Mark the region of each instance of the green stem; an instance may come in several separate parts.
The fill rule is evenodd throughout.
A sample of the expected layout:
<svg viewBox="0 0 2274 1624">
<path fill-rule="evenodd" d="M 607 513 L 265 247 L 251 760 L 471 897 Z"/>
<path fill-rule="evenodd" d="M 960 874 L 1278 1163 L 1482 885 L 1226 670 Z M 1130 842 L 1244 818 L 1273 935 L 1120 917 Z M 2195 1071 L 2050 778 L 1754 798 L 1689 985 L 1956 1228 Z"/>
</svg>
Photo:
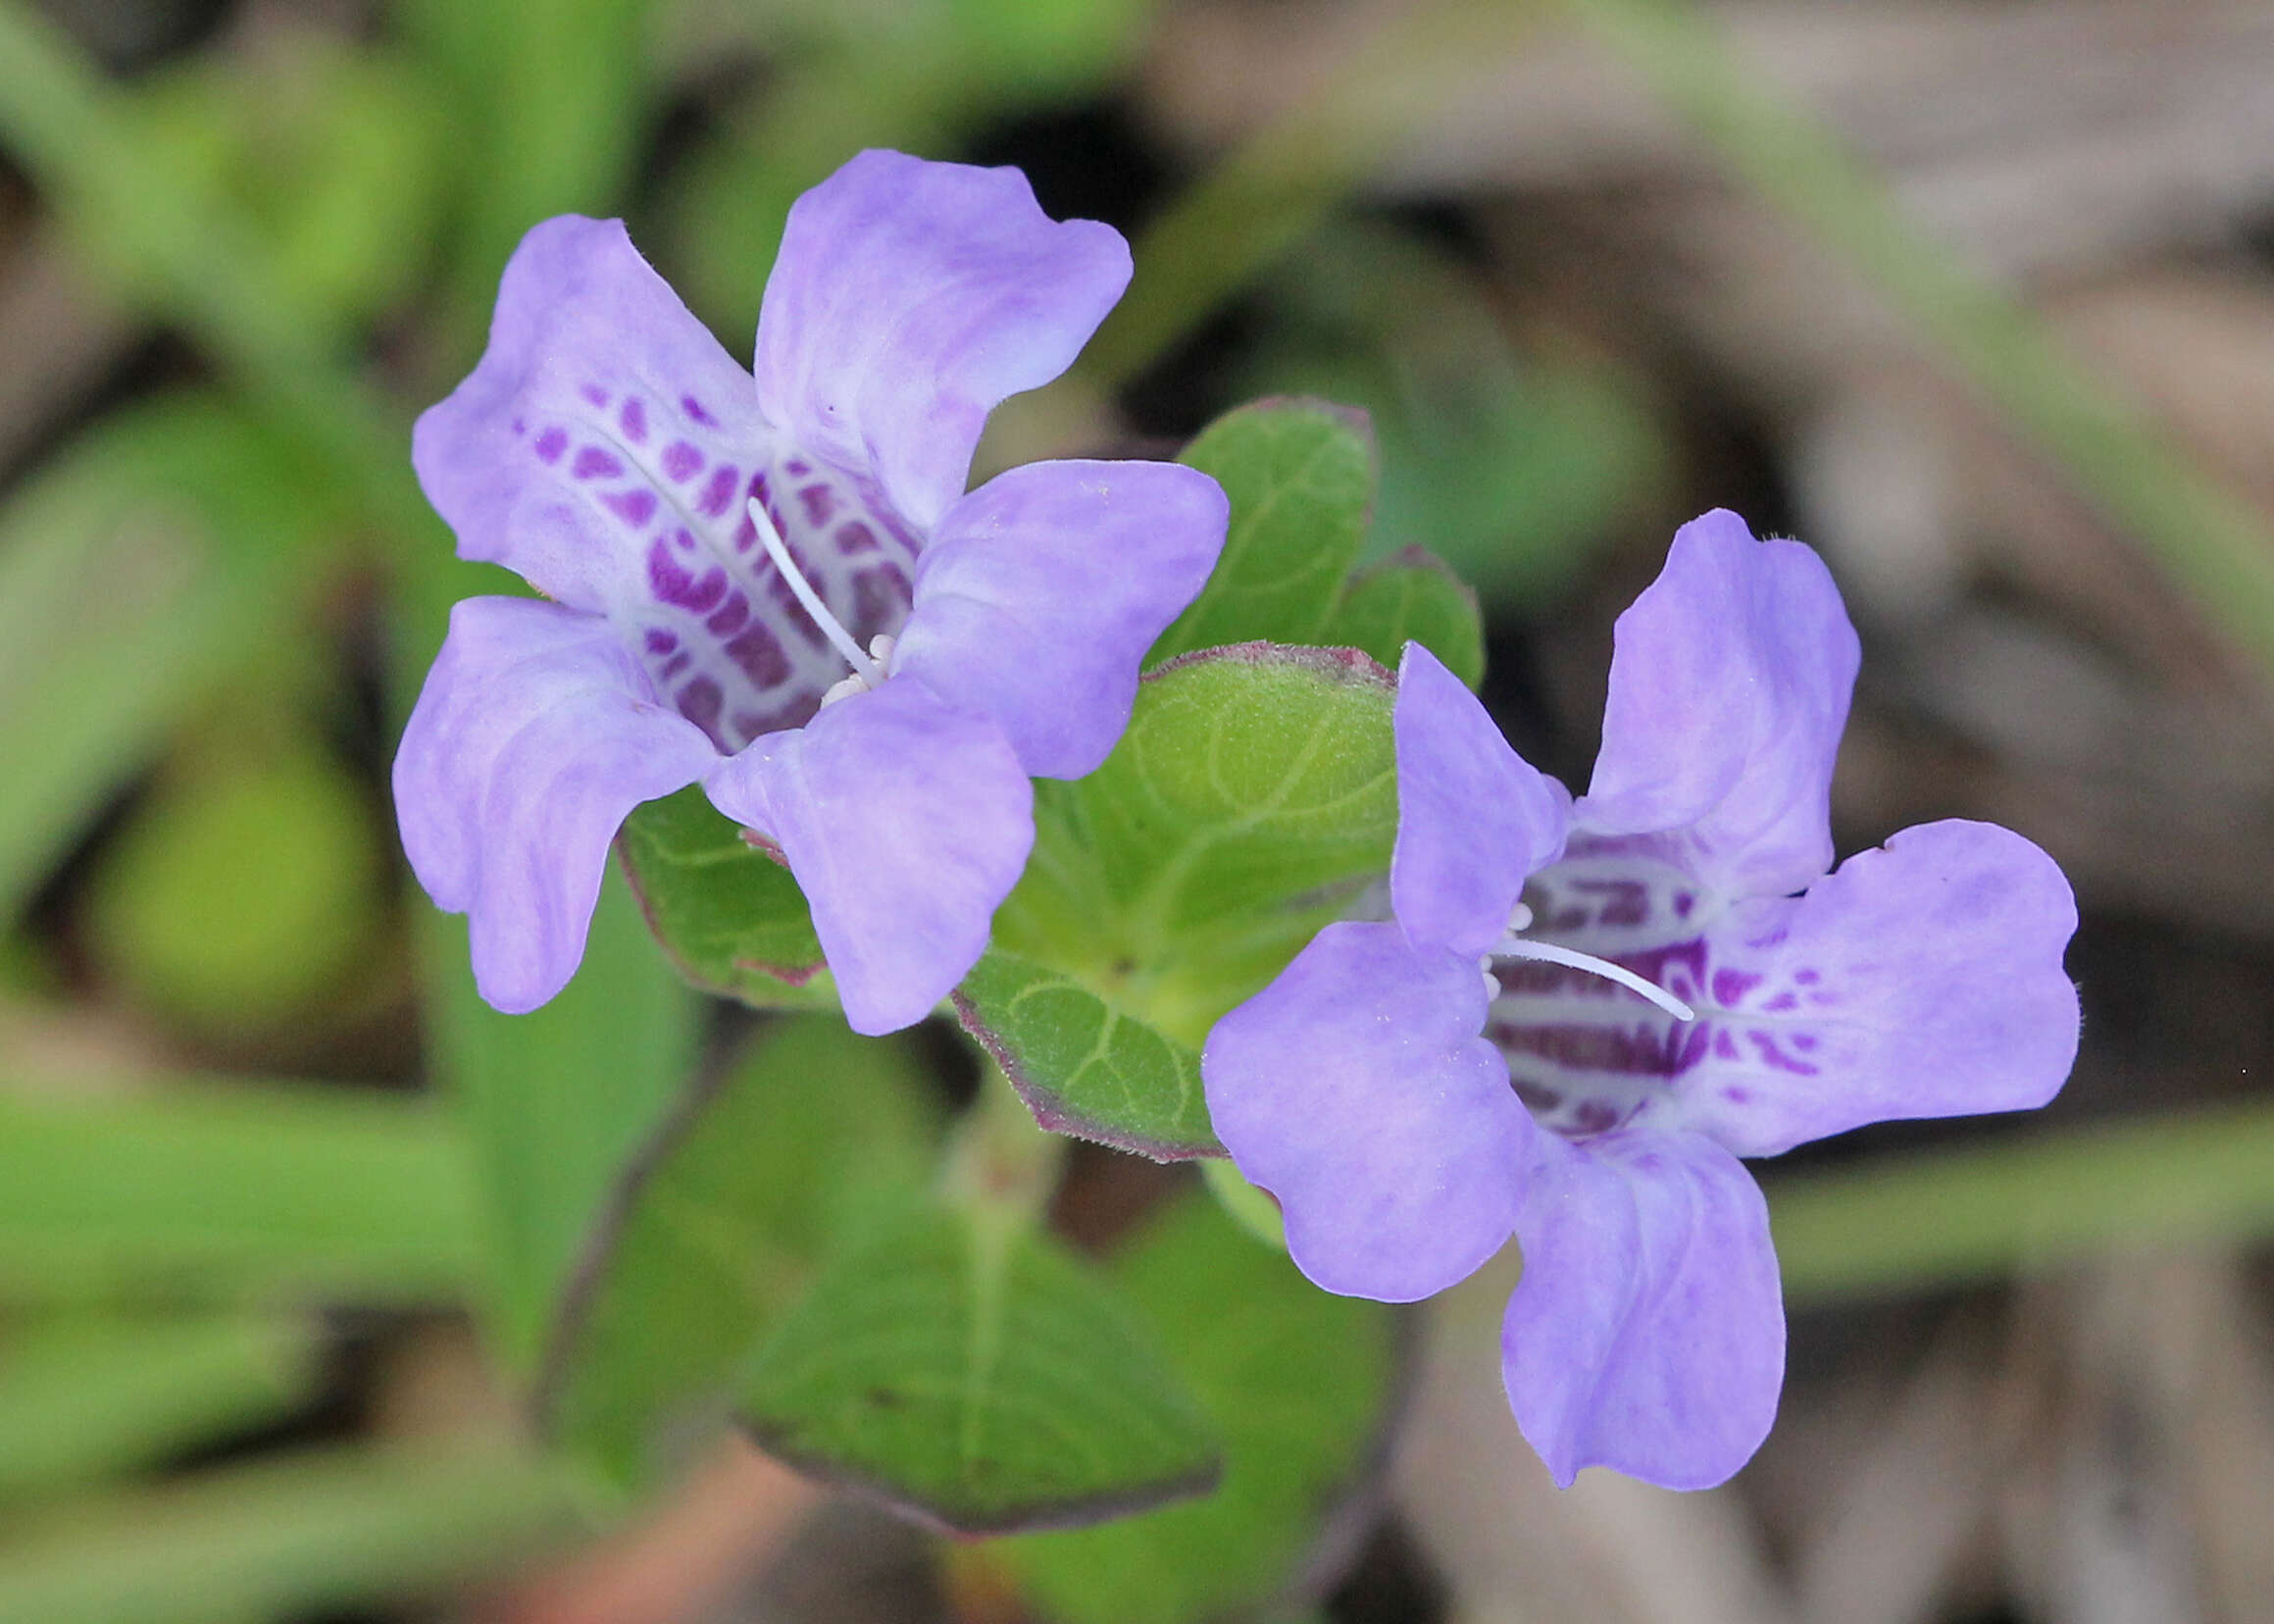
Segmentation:
<svg viewBox="0 0 2274 1624">
<path fill-rule="evenodd" d="M 2174 1116 L 1904 1158 L 1888 1166 L 1764 1176 L 1787 1294 L 1796 1303 L 1997 1279 L 2114 1245 L 2231 1243 L 2274 1239 L 2274 1107 L 2258 1105 Z"/>
<path fill-rule="evenodd" d="M 2196 468 L 2149 429 L 2023 304 L 1974 274 L 1918 230 L 1880 179 L 1820 124 L 1764 86 L 1760 76 L 1740 63 L 1710 20 L 1678 0 L 1566 0 L 1573 15 L 1641 74 L 1660 98 L 1694 127 L 1741 178 L 1858 271 L 1889 304 L 1935 341 L 1983 395 L 2060 462 L 2087 497 L 2167 570 L 2213 625 L 2270 668 L 2274 668 L 2274 538 L 2249 505 Z"/>
<path fill-rule="evenodd" d="M 942 1192 L 951 1203 L 973 1215 L 982 1230 L 1018 1231 L 1038 1221 L 1062 1172 L 1068 1141 L 1041 1129 L 999 1066 L 986 1064 L 980 1092 L 958 1126 L 942 1171 Z"/>
</svg>

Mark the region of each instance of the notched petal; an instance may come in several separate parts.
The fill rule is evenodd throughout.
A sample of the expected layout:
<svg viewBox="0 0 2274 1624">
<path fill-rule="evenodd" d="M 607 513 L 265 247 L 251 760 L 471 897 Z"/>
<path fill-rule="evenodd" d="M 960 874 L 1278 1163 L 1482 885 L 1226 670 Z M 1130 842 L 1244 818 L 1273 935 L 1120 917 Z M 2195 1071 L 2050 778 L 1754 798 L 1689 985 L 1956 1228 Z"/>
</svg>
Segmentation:
<svg viewBox="0 0 2274 1624">
<path fill-rule="evenodd" d="M 460 555 L 509 567 L 558 601 L 594 613 L 618 612 L 654 595 L 653 562 L 682 571 L 699 535 L 732 533 L 770 439 L 758 412 L 752 382 L 641 257 L 619 223 L 563 215 L 532 228 L 507 264 L 483 359 L 451 395 L 422 415 L 414 431 L 413 460 L 427 496 L 457 533 Z"/>
<path fill-rule="evenodd" d="M 1032 786 L 1003 735 L 988 719 L 953 708 L 914 678 L 899 677 L 827 706 L 801 730 L 768 735 L 718 767 L 706 788 L 720 811 L 761 832 L 779 846 L 811 906 L 815 930 L 854 1031 L 877 1036 L 913 1024 L 932 1012 L 984 952 L 994 911 L 1020 877 L 1033 841 Z"/>
<path fill-rule="evenodd" d="M 1830 574 L 1813 552 L 1795 541 L 1756 541 L 1739 516 L 1719 509 L 1681 528 L 1661 575 L 1617 621 L 1602 743 L 1588 792 L 1574 808 L 1574 828 L 1598 836 L 1669 835 L 1690 873 L 1731 898 L 1786 894 L 1803 888 L 1830 868 L 1829 787 L 1860 650 Z"/>
<path fill-rule="evenodd" d="M 757 395 L 768 420 L 808 450 L 877 481 L 892 507 L 920 530 L 930 530 L 961 492 L 986 414 L 1006 396 L 1046 383 L 1068 367 L 1129 281 L 1130 254 L 1120 234 L 1098 222 L 1049 220 L 1019 171 L 929 162 L 893 152 L 869 150 L 856 157 L 793 205 L 767 288 L 756 341 Z"/>
<path fill-rule="evenodd" d="M 718 760 L 700 730 L 656 702 L 652 687 L 603 621 L 557 604 L 479 596 L 454 607 L 446 639 L 404 731 L 392 775 L 402 840 L 414 872 L 440 908 L 469 914 L 472 963 L 482 997 L 508 1014 L 526 1012 L 551 999 L 579 965 L 612 838 L 632 807 L 693 783 Z"/>
<path fill-rule="evenodd" d="M 1289 1254 L 1309 1278 L 1329 1291 L 1391 1301 L 1420 1299 L 1463 1279 L 1496 1251 L 1510 1233 L 1534 1128 L 1510 1089 L 1506 1066 L 1480 1037 L 1487 995 L 1474 958 L 1413 950 L 1395 925 L 1344 923 L 1324 929 L 1272 985 L 1218 1022 L 1203 1050 L 1202 1071 L 1213 1127 L 1245 1178 L 1275 1194 L 1284 1206 Z"/>
<path fill-rule="evenodd" d="M 894 669 L 914 675 L 953 703 L 992 716 L 1034 776 L 1077 779 L 1101 764 L 1129 723 L 1144 652 L 1202 587 L 1225 542 L 1229 502 L 1210 477 L 1180 465 L 1136 461 L 1065 461 L 1026 465 L 1000 476 L 951 506 L 917 566 L 914 608 L 895 653 Z"/>
<path fill-rule="evenodd" d="M 2078 1047 L 2080 1001 L 2061 960 L 2078 922 L 2072 891 L 2052 859 L 2024 837 L 1992 824 L 1953 820 L 1911 828 L 1848 861 L 1798 899 L 1760 904 L 1733 916 L 1707 938 L 1713 1045 L 1679 1085 L 1681 1116 L 1743 1156 L 1767 1155 L 1870 1122 L 2035 1108 L 2049 1100 L 2065 1081 Z"/>
<path fill-rule="evenodd" d="M 1390 872 L 1393 909 L 1407 936 L 1418 946 L 1480 955 L 1505 932 L 1528 876 L 1562 852 L 1570 798 L 1560 784 L 1535 770 L 1511 749 L 1474 695 L 1425 646 L 1409 641 L 1402 659 L 1394 720 L 1400 819 Z"/>
<path fill-rule="evenodd" d="M 1629 1130 L 1575 1144 L 1545 1135 L 1517 1225 L 1525 1268 L 1503 1323 L 1503 1376 L 1520 1428 L 1564 1488 L 1587 1466 L 1603 1465 L 1669 1489 L 1700 1489 L 1723 1483 L 1750 1458 L 1773 1424 L 1783 1375 L 1785 1331 L 1779 1279 L 1761 1193 L 1737 1158 L 1700 1136 Z"/>
</svg>

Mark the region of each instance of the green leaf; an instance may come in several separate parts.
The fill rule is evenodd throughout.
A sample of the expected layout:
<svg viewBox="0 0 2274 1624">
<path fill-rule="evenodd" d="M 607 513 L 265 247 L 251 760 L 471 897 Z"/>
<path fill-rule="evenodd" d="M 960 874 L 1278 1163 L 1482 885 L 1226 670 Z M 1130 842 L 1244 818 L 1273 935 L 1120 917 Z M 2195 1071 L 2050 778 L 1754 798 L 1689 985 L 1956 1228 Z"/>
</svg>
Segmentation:
<svg viewBox="0 0 2274 1624">
<path fill-rule="evenodd" d="M 581 966 L 568 988 L 545 1006 L 525 1016 L 502 1015 L 480 1002 L 467 968 L 464 924 L 436 916 L 429 944 L 440 992 L 437 1031 L 441 1067 L 457 1093 L 490 1230 L 488 1309 L 501 1355 L 516 1375 L 533 1375 L 563 1294 L 632 1158 L 654 1135 L 692 1083 L 699 1032 L 697 1001 L 657 952 L 626 886 L 612 872 L 603 884 Z"/>
<path fill-rule="evenodd" d="M 491 1451 L 421 1452 L 361 1446 L 266 1459 L 258 1464 L 207 1472 L 159 1488 L 14 1522 L 0 1545 L 0 1617 L 51 1624 L 242 1624 L 248 1619 L 317 1616 L 395 1599 L 413 1599 L 458 1580 L 507 1573 L 579 1526 L 578 1488 L 556 1464 Z"/>
<path fill-rule="evenodd" d="M 1142 1021 L 1125 1014 L 1071 976 L 997 950 L 985 954 L 953 994 L 963 1024 L 985 1045 L 1044 1129 L 1092 1138 L 1164 1160 L 1222 1154 L 1206 1112 L 1196 1051 Z"/>
<path fill-rule="evenodd" d="M 1407 639 L 1419 641 L 1473 689 L 1482 682 L 1485 653 L 1477 594 L 1436 558 L 1421 548 L 1408 548 L 1386 563 L 1361 571 L 1353 578 L 1323 636 L 1325 642 L 1359 648 L 1392 671 L 1398 668 Z"/>
<path fill-rule="evenodd" d="M 739 1385 L 738 1416 L 768 1451 L 816 1476 L 857 1486 L 947 1530 L 966 1535 L 1076 1523 L 1115 1515 L 1211 1488 L 1220 1466 L 1214 1435 L 1182 1387 L 1164 1372 L 1157 1347 L 1126 1304 L 1046 1235 L 998 1215 L 922 1204 L 879 1222 L 848 1245 L 763 1345 Z"/>
<path fill-rule="evenodd" d="M 889 1192 L 913 1192 L 927 1178 L 939 1124 L 925 1073 L 906 1040 L 861 1039 L 831 1018 L 792 1017 L 768 1030 L 748 1056 L 680 1113 L 631 1170 L 564 1305 L 540 1390 L 547 1428 L 560 1441 L 591 1455 L 614 1481 L 634 1487 L 671 1474 L 727 1420 L 729 1381 L 776 1316 L 809 1282 L 826 1248 Z"/>
<path fill-rule="evenodd" d="M 462 1140 L 447 1119 L 423 1102 L 339 1089 L 267 1085 L 172 1087 L 156 1097 L 62 1098 L 0 1091 L 0 1296 L 40 1301 L 103 1301 L 136 1296 L 429 1304 L 460 1301 L 475 1268 L 475 1211 Z"/>
<path fill-rule="evenodd" d="M 1210 1152 L 1192 1057 L 1217 1018 L 1269 981 L 1317 930 L 1339 914 L 1360 882 L 1386 869 L 1396 821 L 1390 681 L 1371 660 L 1345 651 L 1250 645 L 1188 656 L 1151 675 L 1141 687 L 1131 726 L 1113 756 L 1088 780 L 1036 787 L 1037 843 L 1026 877 L 996 918 L 993 949 L 959 989 L 958 1010 L 1039 1114 L 1058 1129 L 1165 1159 Z"/>
<path fill-rule="evenodd" d="M 300 1317 L 175 1316 L 41 1319 L 16 1323 L 0 1342 L 0 1497 L 47 1492 L 144 1465 L 202 1442 L 275 1420 L 311 1397 L 320 1375 L 316 1324 Z"/>
<path fill-rule="evenodd" d="M 334 500 L 296 454 L 238 414 L 207 397 L 179 396 L 126 409 L 83 436 L 0 508 L 0 912 L 13 914 L 105 798 L 143 762 L 181 715 L 284 614 L 283 598 L 338 517 Z"/>
<path fill-rule="evenodd" d="M 1267 400 L 1237 409 L 1210 426 L 1187 449 L 1181 460 L 1216 478 L 1230 498 L 1232 519 L 1224 552 L 1205 588 L 1152 647 L 1148 667 L 1191 650 L 1253 640 L 1317 643 L 1340 600 L 1346 576 L 1359 555 L 1377 481 L 1374 441 L 1363 412 L 1311 400 Z"/>
<path fill-rule="evenodd" d="M 744 840 L 738 826 L 713 808 L 698 786 L 636 808 L 618 837 L 617 850 L 653 932 L 682 976 L 705 990 L 762 1007 L 836 1007 L 804 897 L 783 864 Z"/>
<path fill-rule="evenodd" d="M 1151 1222 L 1116 1261 L 1112 1273 L 1141 1308 L 1170 1353 L 1170 1367 L 1198 1394 L 1225 1439 L 1225 1474 L 1214 1496 L 1099 1528 L 1021 1537 L 988 1551 L 1059 1624 L 1171 1624 L 1235 1615 L 1282 1593 L 1319 1537 L 1332 1503 L 1361 1474 L 1378 1435 L 1394 1381 L 1396 1343 L 1394 1314 L 1381 1304 L 1324 1294 L 1304 1281 L 1283 1252 L 1255 1242 L 1205 1197 L 1191 1196 Z"/>
</svg>

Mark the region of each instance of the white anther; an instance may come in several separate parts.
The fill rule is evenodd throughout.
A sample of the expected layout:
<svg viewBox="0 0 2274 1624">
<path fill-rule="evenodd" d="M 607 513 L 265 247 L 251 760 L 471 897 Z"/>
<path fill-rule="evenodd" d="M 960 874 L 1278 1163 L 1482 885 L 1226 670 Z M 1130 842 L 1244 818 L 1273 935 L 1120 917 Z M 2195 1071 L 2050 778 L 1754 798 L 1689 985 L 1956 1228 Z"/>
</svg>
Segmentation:
<svg viewBox="0 0 2274 1624">
<path fill-rule="evenodd" d="M 1528 906 L 1520 901 L 1515 905 L 1506 927 L 1509 934 L 1519 934 L 1533 926 L 1535 916 Z"/>
<path fill-rule="evenodd" d="M 1690 1005 L 1640 975 L 1610 961 L 1551 943 L 1526 940 L 1509 935 L 1493 946 L 1493 957 L 1530 959 L 1553 963 L 1600 976 L 1636 991 L 1681 1021 L 1694 1020 L 1695 1012 Z"/>
<path fill-rule="evenodd" d="M 825 705 L 834 698 L 880 685 L 884 679 L 881 664 L 863 652 L 851 634 L 832 613 L 796 566 L 764 505 L 754 496 L 745 504 L 762 544 L 799 602 L 832 644 L 846 658 L 856 676 L 848 680 L 857 685 L 846 691 L 844 682 L 834 685 L 823 696 Z"/>
</svg>

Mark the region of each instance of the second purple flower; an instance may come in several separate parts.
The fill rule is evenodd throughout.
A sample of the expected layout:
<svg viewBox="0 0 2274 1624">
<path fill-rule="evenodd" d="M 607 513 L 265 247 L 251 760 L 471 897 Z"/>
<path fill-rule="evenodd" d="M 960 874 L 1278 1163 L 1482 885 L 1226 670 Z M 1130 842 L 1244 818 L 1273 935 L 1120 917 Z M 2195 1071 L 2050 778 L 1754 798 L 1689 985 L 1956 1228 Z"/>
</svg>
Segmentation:
<svg viewBox="0 0 2274 1624">
<path fill-rule="evenodd" d="M 1461 1281 L 1515 1236 L 1525 1266 L 1503 1323 L 1503 1377 L 1520 1427 L 1562 1485 L 1593 1463 L 1677 1489 L 1721 1483 L 1749 1457 L 1770 1428 L 1782 1381 L 1785 1328 L 1762 1194 L 1740 1162 L 1875 1121 L 2036 1107 L 2059 1090 L 2076 1051 L 2079 1002 L 2060 961 L 2077 920 L 2069 887 L 2050 859 L 2019 835 L 1954 820 L 1913 828 L 1833 869 L 1828 788 L 1857 662 L 1857 642 L 1825 566 L 1797 542 L 1756 541 L 1736 515 L 1717 511 L 1682 529 L 1660 577 L 1619 620 L 1602 741 L 1588 795 L 1578 801 L 1512 752 L 1472 694 L 1418 644 L 1407 644 L 1394 715 L 1400 821 L 1390 868 L 1391 922 L 1331 925 L 1267 989 L 1218 1023 L 1201 1062 L 1212 1122 L 1245 1177 L 1280 1197 L 1290 1254 L 1312 1281 L 1339 1293 L 1403 1302 Z"/>
</svg>

